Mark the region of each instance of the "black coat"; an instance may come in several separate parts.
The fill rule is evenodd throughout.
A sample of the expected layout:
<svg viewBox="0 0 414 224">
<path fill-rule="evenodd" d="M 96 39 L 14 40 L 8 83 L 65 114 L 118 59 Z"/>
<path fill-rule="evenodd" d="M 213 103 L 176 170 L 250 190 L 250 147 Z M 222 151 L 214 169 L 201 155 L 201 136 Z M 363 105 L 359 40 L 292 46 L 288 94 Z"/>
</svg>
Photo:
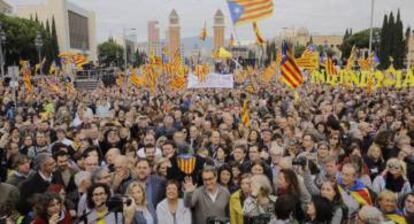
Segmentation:
<svg viewBox="0 0 414 224">
<path fill-rule="evenodd" d="M 42 193 L 46 192 L 50 184 L 49 182 L 44 180 L 40 175 L 38 171 L 37 173 L 33 175 L 30 179 L 28 179 L 22 183 L 20 190 L 21 194 L 20 201 L 18 202 L 17 209 L 21 214 L 27 214 L 31 209 L 30 199 L 36 194 L 38 193 Z"/>
</svg>

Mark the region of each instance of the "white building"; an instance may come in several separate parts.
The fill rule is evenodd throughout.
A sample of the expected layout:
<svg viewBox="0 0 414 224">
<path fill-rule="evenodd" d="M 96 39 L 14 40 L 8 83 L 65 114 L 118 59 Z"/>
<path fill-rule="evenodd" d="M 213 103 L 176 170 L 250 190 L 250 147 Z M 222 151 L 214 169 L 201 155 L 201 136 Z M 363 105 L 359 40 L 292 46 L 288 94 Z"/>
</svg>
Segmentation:
<svg viewBox="0 0 414 224">
<path fill-rule="evenodd" d="M 6 14 L 7 15 L 11 14 L 13 9 L 11 5 L 6 1 L 4 0 L 0 0 L 0 13 Z"/>
<path fill-rule="evenodd" d="M 96 24 L 95 13 L 80 7 L 66 0 L 43 0 L 40 4 L 32 5 L 18 5 L 16 8 L 16 16 L 29 19 L 30 17 L 35 18 L 37 14 L 38 20 L 44 22 L 48 19 L 50 24 L 53 18 L 55 19 L 59 48 L 60 52 L 70 52 L 87 54 L 90 60 L 97 60 Z"/>
</svg>

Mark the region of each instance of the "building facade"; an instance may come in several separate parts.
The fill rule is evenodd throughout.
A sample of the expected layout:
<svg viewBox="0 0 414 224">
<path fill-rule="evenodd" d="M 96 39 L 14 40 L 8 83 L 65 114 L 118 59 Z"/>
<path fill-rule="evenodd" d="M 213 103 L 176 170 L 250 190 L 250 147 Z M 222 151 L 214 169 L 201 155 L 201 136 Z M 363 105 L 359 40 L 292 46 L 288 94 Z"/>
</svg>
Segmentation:
<svg viewBox="0 0 414 224">
<path fill-rule="evenodd" d="M 217 11 L 214 17 L 214 50 L 216 50 L 222 47 L 224 47 L 225 41 L 225 28 L 224 15 L 221 10 L 217 10 Z"/>
<path fill-rule="evenodd" d="M 414 31 L 413 31 L 410 36 L 408 43 L 408 47 L 407 62 L 408 66 L 406 67 L 413 68 L 414 68 Z"/>
<path fill-rule="evenodd" d="M 160 37 L 159 22 L 157 21 L 149 21 L 148 24 L 148 51 L 146 52 L 152 53 L 157 56 L 160 56 L 161 54 Z"/>
<path fill-rule="evenodd" d="M 170 60 L 171 61 L 177 54 L 181 55 L 181 43 L 180 28 L 179 17 L 175 9 L 170 13 L 169 19 L 168 40 L 168 53 Z"/>
<path fill-rule="evenodd" d="M 7 15 L 12 14 L 13 9 L 11 5 L 7 2 L 4 0 L 0 0 L 0 13 L 6 14 Z"/>
<path fill-rule="evenodd" d="M 97 61 L 96 24 L 95 13 L 80 7 L 66 0 L 46 0 L 36 5 L 18 5 L 16 8 L 16 16 L 29 19 L 30 17 L 34 18 L 37 14 L 38 19 L 43 22 L 55 20 L 58 40 L 59 48 L 60 52 L 70 52 L 86 54 L 90 60 Z"/>
</svg>

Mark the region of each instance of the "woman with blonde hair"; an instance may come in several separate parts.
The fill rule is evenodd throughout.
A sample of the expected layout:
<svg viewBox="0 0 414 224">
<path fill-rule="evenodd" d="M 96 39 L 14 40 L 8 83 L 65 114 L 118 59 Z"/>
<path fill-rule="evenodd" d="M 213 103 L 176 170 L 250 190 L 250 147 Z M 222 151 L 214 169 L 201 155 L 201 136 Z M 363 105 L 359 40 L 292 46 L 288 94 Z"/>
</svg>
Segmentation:
<svg viewBox="0 0 414 224">
<path fill-rule="evenodd" d="M 155 224 L 157 223 L 157 219 L 156 214 L 154 207 L 151 202 L 146 200 L 146 194 L 144 185 L 138 182 L 133 182 L 128 185 L 128 187 L 126 191 L 126 195 L 132 198 L 135 204 L 136 209 L 132 223 L 136 224 L 142 224 L 140 223 L 149 224 Z"/>
<path fill-rule="evenodd" d="M 411 192 L 411 187 L 409 182 L 406 177 L 406 163 L 396 158 L 392 158 L 387 161 L 385 169 L 383 173 L 375 178 L 373 184 L 373 191 L 378 194 L 383 191 L 386 190 L 397 193 L 399 198 L 410 192 Z"/>
<path fill-rule="evenodd" d="M 367 166 L 371 180 L 372 181 L 374 180 L 377 175 L 382 173 L 385 167 L 385 161 L 384 161 L 381 149 L 376 143 L 373 143 L 369 148 L 366 155 L 363 157 L 364 161 Z"/>
<path fill-rule="evenodd" d="M 254 222 L 255 218 L 261 216 L 268 216 L 269 220 L 274 216 L 276 197 L 270 193 L 272 193 L 272 188 L 271 184 L 269 180 L 266 176 L 262 174 L 253 175 L 251 179 L 251 193 L 244 202 L 243 210 L 245 215 L 249 221 L 247 223 Z"/>
<path fill-rule="evenodd" d="M 167 170 L 170 165 L 170 160 L 167 158 L 163 158 L 165 157 L 158 159 L 155 163 L 153 172 L 160 177 L 162 177 L 166 178 L 167 176 Z"/>
</svg>

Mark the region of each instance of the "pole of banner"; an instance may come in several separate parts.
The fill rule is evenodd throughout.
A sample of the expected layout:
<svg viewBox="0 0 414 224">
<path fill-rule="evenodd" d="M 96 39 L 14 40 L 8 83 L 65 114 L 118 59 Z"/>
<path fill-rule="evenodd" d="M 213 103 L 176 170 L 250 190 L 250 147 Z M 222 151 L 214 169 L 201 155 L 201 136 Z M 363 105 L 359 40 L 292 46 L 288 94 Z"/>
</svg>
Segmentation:
<svg viewBox="0 0 414 224">
<path fill-rule="evenodd" d="M 373 36 L 373 29 L 374 13 L 374 6 L 375 0 L 371 0 L 371 11 L 370 24 L 370 28 L 369 45 L 369 50 L 368 55 L 371 55 L 372 48 Z"/>
</svg>

